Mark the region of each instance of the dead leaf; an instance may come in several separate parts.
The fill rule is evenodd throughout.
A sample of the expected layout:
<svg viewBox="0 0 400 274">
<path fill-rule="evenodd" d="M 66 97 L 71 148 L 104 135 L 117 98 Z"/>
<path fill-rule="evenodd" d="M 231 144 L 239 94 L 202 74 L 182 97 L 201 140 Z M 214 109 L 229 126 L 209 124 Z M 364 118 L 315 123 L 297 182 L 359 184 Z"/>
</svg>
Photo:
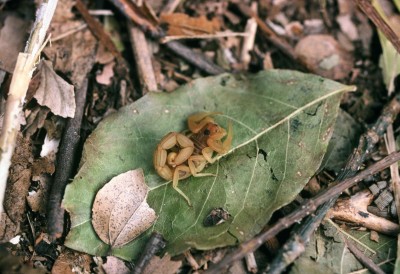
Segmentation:
<svg viewBox="0 0 400 274">
<path fill-rule="evenodd" d="M 174 13 L 172 14 L 161 14 L 160 20 L 161 24 L 164 23 L 168 24 L 168 30 L 167 34 L 171 36 L 178 36 L 182 35 L 187 36 L 195 36 L 201 34 L 214 34 L 219 31 L 221 27 L 218 19 L 214 18 L 210 22 L 205 16 L 195 17 L 189 17 L 188 15 L 181 13 Z"/>
<path fill-rule="evenodd" d="M 29 191 L 29 195 L 27 198 L 27 202 L 33 212 L 38 212 L 42 214 L 46 214 L 46 209 L 49 190 L 51 182 L 51 176 L 47 175 L 48 174 L 43 174 L 43 175 L 31 177 L 33 181 L 37 181 L 39 185 L 36 191 L 30 192 Z"/>
<path fill-rule="evenodd" d="M 172 274 L 177 273 L 179 269 L 182 265 L 182 261 L 172 261 L 170 255 L 166 254 L 163 258 L 157 257 L 159 256 L 154 256 L 150 261 L 146 267 L 143 272 L 143 274 Z"/>
<path fill-rule="evenodd" d="M 129 268 L 126 266 L 124 261 L 113 256 L 109 256 L 105 259 L 107 259 L 107 262 L 106 263 L 102 265 L 102 267 L 106 274 L 129 274 L 130 272 Z"/>
<path fill-rule="evenodd" d="M 100 74 L 96 75 L 96 81 L 99 83 L 107 86 L 111 84 L 111 80 L 114 75 L 114 73 L 113 69 L 115 65 L 115 62 L 111 62 L 109 63 L 104 65 L 102 72 Z"/>
<path fill-rule="evenodd" d="M 30 185 L 31 173 L 31 166 L 33 161 L 31 144 L 29 140 L 23 138 L 20 132 L 17 137 L 17 144 L 12 158 L 12 162 L 7 183 L 4 205 L 5 210 L 12 221 L 16 223 L 22 221 L 26 205 L 25 200 Z"/>
<path fill-rule="evenodd" d="M 379 243 L 379 236 L 378 232 L 377 232 L 373 230 L 371 230 L 370 233 L 370 240 L 374 241 L 378 243 Z"/>
<path fill-rule="evenodd" d="M 40 157 L 42 158 L 35 159 L 33 163 L 32 170 L 32 176 L 39 176 L 43 174 L 48 174 L 52 175 L 55 171 L 55 167 L 53 159 L 51 159 L 47 157 Z"/>
<path fill-rule="evenodd" d="M 97 234 L 101 240 L 113 247 L 121 247 L 134 239 L 149 228 L 156 218 L 155 211 L 147 204 L 146 200 L 148 191 L 148 187 L 145 183 L 142 169 L 136 169 L 119 175 L 110 180 L 107 184 L 100 189 L 96 196 L 92 209 L 92 224 Z"/>
<path fill-rule="evenodd" d="M 87 28 L 64 37 L 46 47 L 43 51 L 49 59 L 53 61 L 54 69 L 70 76 L 69 78 L 76 87 L 81 87 L 84 80 L 88 77 L 88 73 L 92 70 L 95 58 L 96 52 L 97 41 L 91 33 Z M 82 20 L 74 20 L 76 14 L 70 11 L 75 4 L 75 1 L 65 1 L 58 1 L 54 17 L 50 25 L 50 30 L 52 34 L 52 37 L 59 37 L 72 30 L 79 28 L 85 22 Z"/>
<path fill-rule="evenodd" d="M 5 212 L 1 213 L 0 214 L 0 243 L 5 243 L 11 240 L 15 236 L 18 229 L 19 225 L 15 224 L 8 216 Z M 0 257 L 0 262 L 1 260 L 1 255 Z M 1 270 L 0 273 L 2 273 Z"/>
<path fill-rule="evenodd" d="M 7 14 L 4 21 L 4 24 L 0 30 L 0 69 L 4 70 L 10 73 L 13 73 L 17 58 L 19 52 L 23 50 L 28 33 L 30 22 L 29 24 L 29 20 L 25 20 L 21 18 L 14 14 Z"/>
<path fill-rule="evenodd" d="M 32 110 L 28 111 L 25 112 L 26 118 L 26 126 L 24 129 L 24 136 L 28 138 L 34 134 L 37 130 L 38 129 L 43 127 L 47 116 L 50 111 L 47 107 L 35 106 Z"/>
<path fill-rule="evenodd" d="M 15 274 L 42 274 L 49 273 L 43 269 L 37 269 L 33 268 L 32 264 L 30 264 L 26 262 L 24 262 L 24 256 L 17 256 L 12 253 L 6 246 L 0 246 L 0 273 Z"/>
<path fill-rule="evenodd" d="M 51 274 L 63 274 L 86 273 L 92 273 L 90 264 L 92 263 L 92 257 L 87 254 L 80 253 L 72 251 L 68 249 L 64 249 L 55 262 L 52 268 Z"/>
<path fill-rule="evenodd" d="M 41 79 L 40 84 L 34 96 L 37 100 L 40 105 L 49 107 L 52 112 L 56 115 L 61 116 L 65 118 L 70 117 L 74 117 L 76 105 L 75 104 L 74 86 L 68 83 L 62 78 L 56 74 L 54 70 L 50 61 L 42 61 L 40 65 L 40 75 Z"/>
</svg>

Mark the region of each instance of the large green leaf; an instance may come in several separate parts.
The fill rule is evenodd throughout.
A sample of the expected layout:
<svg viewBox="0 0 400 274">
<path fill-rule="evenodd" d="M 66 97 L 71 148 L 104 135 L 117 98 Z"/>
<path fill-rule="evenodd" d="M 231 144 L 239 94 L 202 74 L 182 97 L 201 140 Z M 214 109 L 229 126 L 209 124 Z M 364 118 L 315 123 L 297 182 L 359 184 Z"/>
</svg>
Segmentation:
<svg viewBox="0 0 400 274">
<path fill-rule="evenodd" d="M 275 210 L 292 201 L 319 167 L 329 141 L 337 114 L 341 94 L 354 88 L 317 76 L 282 70 L 274 70 L 247 76 L 223 75 L 196 80 L 172 93 L 151 93 L 104 120 L 86 141 L 81 167 L 72 184 L 67 187 L 63 203 L 71 215 L 72 227 L 64 245 L 74 249 L 97 255 L 111 254 L 127 259 L 135 258 L 151 232 L 156 231 L 162 233 L 168 242 L 167 251 L 172 254 L 177 254 L 190 247 L 206 249 L 235 244 L 251 237 L 260 232 Z M 152 162 L 153 151 L 160 139 L 170 131 L 181 131 L 186 129 L 186 120 L 189 115 L 202 111 L 218 111 L 224 113 L 214 118 L 224 128 L 232 121 L 234 134 L 232 151 L 204 171 L 214 173 L 216 177 L 192 177 L 180 182 L 180 187 L 191 199 L 193 207 L 189 207 L 184 199 L 166 182 L 155 173 Z M 148 202 L 158 215 L 158 219 L 152 228 L 134 241 L 121 248 L 112 250 L 96 236 L 91 224 L 91 208 L 96 192 L 114 176 L 135 168 L 143 168 L 149 190 Z M 223 206 L 232 216 L 228 222 L 214 227 L 205 227 L 202 222 L 212 209 Z"/>
</svg>

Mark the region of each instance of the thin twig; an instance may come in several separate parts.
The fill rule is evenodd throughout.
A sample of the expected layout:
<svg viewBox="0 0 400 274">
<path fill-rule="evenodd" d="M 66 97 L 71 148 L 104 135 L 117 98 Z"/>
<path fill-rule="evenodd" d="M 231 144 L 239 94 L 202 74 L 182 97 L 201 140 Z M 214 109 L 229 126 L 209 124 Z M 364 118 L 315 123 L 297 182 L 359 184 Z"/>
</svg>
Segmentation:
<svg viewBox="0 0 400 274">
<path fill-rule="evenodd" d="M 243 258 L 247 253 L 255 251 L 258 248 L 268 239 L 276 235 L 281 231 L 315 211 L 317 207 L 335 197 L 348 188 L 356 184 L 365 178 L 374 174 L 388 167 L 394 163 L 400 161 L 400 151 L 389 155 L 380 161 L 372 165 L 366 169 L 360 172 L 352 178 L 346 179 L 336 184 L 317 195 L 312 199 L 308 201 L 295 211 L 291 213 L 274 224 L 266 231 L 260 234 L 254 238 L 243 243 L 234 251 L 228 255 L 216 265 L 212 267 L 204 273 L 211 274 L 215 274 L 219 273 L 230 265 L 235 261 Z"/>
<path fill-rule="evenodd" d="M 6 109 L 0 139 L 0 215 L 0 221 L 4 210 L 3 206 L 4 194 L 8 173 L 11 162 L 11 158 L 15 148 L 17 132 L 20 130 L 20 115 L 28 86 L 44 43 L 47 31 L 53 16 L 58 0 L 49 0 L 42 3 L 39 7 L 36 14 L 36 19 L 34 23 L 28 40 L 24 52 L 19 54 L 13 75 L 7 100 Z"/>
<path fill-rule="evenodd" d="M 355 1 L 362 10 L 367 16 L 375 25 L 385 36 L 393 45 L 397 52 L 400 53 L 400 41 L 398 37 L 391 27 L 382 18 L 377 11 L 372 5 L 370 0 L 355 0 Z"/>
<path fill-rule="evenodd" d="M 89 11 L 86 7 L 81 0 L 76 0 L 76 2 L 75 6 L 82 16 L 84 20 L 87 24 L 89 28 L 92 33 L 107 50 L 109 50 L 119 63 L 124 63 L 123 59 L 120 53 L 117 49 L 116 47 L 109 36 L 104 30 L 101 24 L 97 21 L 90 15 Z"/>
<path fill-rule="evenodd" d="M 143 95 L 150 91 L 157 91 L 157 83 L 152 63 L 152 54 L 149 48 L 144 34 L 141 29 L 136 26 L 130 22 L 128 22 L 129 34 L 132 46 L 132 50 L 134 54 L 136 65 L 137 71 L 142 89 L 142 93 Z"/>
<path fill-rule="evenodd" d="M 384 274 L 385 272 L 369 258 L 360 250 L 350 241 L 345 238 L 343 238 L 347 246 L 347 247 L 359 261 L 373 273 L 380 274 Z"/>
<path fill-rule="evenodd" d="M 76 105 L 75 115 L 73 119 L 68 119 L 57 156 L 57 165 L 53 183 L 50 190 L 47 210 L 48 228 L 48 232 L 52 240 L 61 236 L 64 228 L 64 216 L 65 210 L 61 207 L 61 203 L 64 193 L 66 185 L 69 183 L 74 171 L 76 167 L 76 158 L 80 141 L 80 136 L 81 126 L 85 108 L 88 85 L 87 77 L 83 82 L 81 87 L 77 87 L 75 95 Z"/>
</svg>

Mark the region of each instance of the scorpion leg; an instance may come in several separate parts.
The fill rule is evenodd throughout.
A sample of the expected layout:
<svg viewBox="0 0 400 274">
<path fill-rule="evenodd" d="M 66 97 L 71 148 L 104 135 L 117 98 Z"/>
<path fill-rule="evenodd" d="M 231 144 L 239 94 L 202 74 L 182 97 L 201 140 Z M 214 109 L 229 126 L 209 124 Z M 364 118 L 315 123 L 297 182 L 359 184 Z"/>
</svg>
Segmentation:
<svg viewBox="0 0 400 274">
<path fill-rule="evenodd" d="M 210 173 L 198 173 L 200 172 L 204 169 L 207 163 L 207 159 L 202 155 L 194 155 L 189 158 L 188 161 L 189 168 L 192 175 L 192 176 L 197 177 L 212 176 L 216 176 L 216 174 Z"/>
<path fill-rule="evenodd" d="M 191 174 L 189 167 L 185 165 L 179 165 L 181 166 L 177 166 L 174 171 L 172 185 L 175 190 L 182 196 L 183 196 L 189 205 L 190 207 L 191 205 L 191 204 L 190 200 L 178 186 L 179 180 L 182 179 L 189 177 Z"/>
</svg>

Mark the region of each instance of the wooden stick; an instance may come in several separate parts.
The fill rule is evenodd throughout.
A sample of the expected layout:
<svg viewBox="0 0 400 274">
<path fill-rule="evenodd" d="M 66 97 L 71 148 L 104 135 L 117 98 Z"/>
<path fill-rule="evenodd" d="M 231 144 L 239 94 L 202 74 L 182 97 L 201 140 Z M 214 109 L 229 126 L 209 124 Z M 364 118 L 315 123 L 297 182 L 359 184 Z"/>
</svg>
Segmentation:
<svg viewBox="0 0 400 274">
<path fill-rule="evenodd" d="M 379 14 L 376 9 L 372 5 L 370 0 L 355 0 L 355 1 L 361 9 L 367 16 L 375 25 L 385 36 L 393 45 L 397 52 L 400 53 L 400 42 L 399 38 L 393 30 Z"/>
<path fill-rule="evenodd" d="M 158 89 L 155 75 L 152 63 L 152 54 L 149 49 L 145 36 L 141 29 L 140 29 L 132 23 L 128 21 L 129 35 L 132 45 L 132 49 L 136 63 L 137 72 L 142 89 L 142 95 L 144 95 L 149 91 L 155 91 Z"/>
<path fill-rule="evenodd" d="M 346 242 L 347 247 L 359 261 L 373 273 L 378 274 L 384 274 L 385 272 L 369 258 L 360 250 L 350 241 L 345 238 L 344 237 L 345 244 Z"/>
<path fill-rule="evenodd" d="M 62 235 L 64 228 L 64 216 L 65 210 L 61 207 L 61 203 L 66 186 L 70 181 L 77 163 L 76 159 L 77 150 L 80 143 L 80 134 L 83 116 L 85 107 L 88 84 L 88 79 L 86 78 L 83 82 L 81 87 L 77 87 L 75 94 L 76 108 L 74 118 L 68 119 L 62 138 L 58 154 L 57 155 L 57 166 L 50 192 L 47 209 L 48 231 L 51 240 L 54 240 Z"/>
</svg>

